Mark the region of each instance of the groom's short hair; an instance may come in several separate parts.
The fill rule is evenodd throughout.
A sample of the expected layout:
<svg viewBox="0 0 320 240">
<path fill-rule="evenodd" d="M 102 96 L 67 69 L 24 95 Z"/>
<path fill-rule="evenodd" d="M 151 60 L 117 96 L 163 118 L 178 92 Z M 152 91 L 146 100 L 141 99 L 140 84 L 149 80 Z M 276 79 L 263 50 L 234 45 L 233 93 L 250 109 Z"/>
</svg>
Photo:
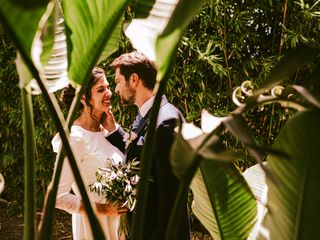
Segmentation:
<svg viewBox="0 0 320 240">
<path fill-rule="evenodd" d="M 126 81 L 128 81 L 130 76 L 134 73 L 136 73 L 142 81 L 144 86 L 148 89 L 152 90 L 155 86 L 156 80 L 157 71 L 154 63 L 147 58 L 144 54 L 139 51 L 134 51 L 129 53 L 125 53 L 121 55 L 113 61 L 110 65 L 113 69 L 115 69 L 119 68 L 120 72 L 125 78 Z"/>
</svg>

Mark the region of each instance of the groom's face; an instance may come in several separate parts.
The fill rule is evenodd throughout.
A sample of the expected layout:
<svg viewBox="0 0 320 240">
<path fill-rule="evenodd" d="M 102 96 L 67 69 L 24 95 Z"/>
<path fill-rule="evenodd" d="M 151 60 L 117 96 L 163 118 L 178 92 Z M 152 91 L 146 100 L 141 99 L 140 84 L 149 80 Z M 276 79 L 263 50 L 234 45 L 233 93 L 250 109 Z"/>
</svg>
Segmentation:
<svg viewBox="0 0 320 240">
<path fill-rule="evenodd" d="M 126 81 L 125 77 L 120 73 L 120 69 L 118 68 L 116 69 L 115 78 L 115 84 L 116 82 L 115 92 L 119 95 L 121 99 L 121 103 L 127 105 L 131 105 L 135 104 L 135 100 L 136 92 L 134 88 L 130 85 L 129 81 Z"/>
</svg>

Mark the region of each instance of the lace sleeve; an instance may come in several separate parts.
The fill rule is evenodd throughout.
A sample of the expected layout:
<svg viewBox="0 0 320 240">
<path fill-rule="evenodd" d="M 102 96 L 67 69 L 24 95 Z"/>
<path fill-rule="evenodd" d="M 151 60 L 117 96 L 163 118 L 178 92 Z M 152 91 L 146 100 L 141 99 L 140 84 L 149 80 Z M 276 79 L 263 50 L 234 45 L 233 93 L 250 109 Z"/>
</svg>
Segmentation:
<svg viewBox="0 0 320 240">
<path fill-rule="evenodd" d="M 70 214 L 74 213 L 78 213 L 80 209 L 81 199 L 75 195 L 73 194 L 68 194 L 61 196 L 56 199 L 56 206 L 54 207 L 61 209 L 70 213 Z"/>
<path fill-rule="evenodd" d="M 73 186 L 75 186 L 75 182 L 72 170 L 69 163 L 69 159 L 65 158 L 63 164 L 61 172 L 56 201 L 56 208 L 64 210 L 70 213 L 75 213 L 79 212 L 80 207 L 81 203 L 81 197 L 70 193 Z M 84 155 L 90 151 L 89 145 L 90 146 L 89 142 L 81 132 L 71 131 L 70 138 L 70 144 L 74 153 L 78 166 L 80 162 Z M 57 152 L 61 147 L 61 140 L 58 135 L 52 140 L 52 145 L 55 152 Z M 55 164 L 54 172 L 56 171 L 56 167 L 57 161 Z"/>
<path fill-rule="evenodd" d="M 69 163 L 67 158 L 65 158 L 61 172 L 60 180 L 59 182 L 57 196 L 56 203 L 56 207 L 71 213 L 79 212 L 81 202 L 81 198 L 75 195 L 70 193 L 71 188 L 74 183 L 74 179 L 72 171 Z"/>
</svg>

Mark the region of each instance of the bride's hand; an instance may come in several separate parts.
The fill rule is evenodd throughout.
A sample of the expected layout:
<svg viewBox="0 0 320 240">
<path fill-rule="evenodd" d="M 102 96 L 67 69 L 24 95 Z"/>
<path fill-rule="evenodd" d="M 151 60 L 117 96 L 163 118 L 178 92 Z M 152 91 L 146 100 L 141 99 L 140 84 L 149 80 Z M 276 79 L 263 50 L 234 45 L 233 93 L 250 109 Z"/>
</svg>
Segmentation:
<svg viewBox="0 0 320 240">
<path fill-rule="evenodd" d="M 101 121 L 102 126 L 108 131 L 111 132 L 115 130 L 116 128 L 116 122 L 113 115 L 111 108 L 107 110 L 106 111 L 103 115 Z"/>
</svg>

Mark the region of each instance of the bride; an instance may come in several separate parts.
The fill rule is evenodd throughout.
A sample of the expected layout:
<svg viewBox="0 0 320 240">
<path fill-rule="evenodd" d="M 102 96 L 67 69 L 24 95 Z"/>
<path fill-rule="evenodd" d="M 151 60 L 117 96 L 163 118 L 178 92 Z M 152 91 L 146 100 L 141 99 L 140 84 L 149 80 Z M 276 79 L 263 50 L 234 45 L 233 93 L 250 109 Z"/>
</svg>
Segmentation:
<svg viewBox="0 0 320 240">
<path fill-rule="evenodd" d="M 116 240 L 119 239 L 118 234 L 120 215 L 125 213 L 128 209 L 124 207 L 116 206 L 110 203 L 106 203 L 95 193 L 89 191 L 89 185 L 96 181 L 95 172 L 100 167 L 105 167 L 105 162 L 107 158 L 111 158 L 117 163 L 123 162 L 124 157 L 121 151 L 120 151 L 104 138 L 107 132 L 99 125 L 104 112 L 110 108 L 110 100 L 112 94 L 103 69 L 96 66 L 92 71 L 90 82 L 84 94 L 81 98 L 81 103 L 79 115 L 73 123 L 70 133 L 70 144 L 75 155 L 75 158 L 83 179 L 84 184 L 88 187 L 88 192 L 90 200 L 94 202 L 97 210 L 97 216 L 103 229 L 106 239 Z M 93 239 L 90 225 L 84 209 L 80 194 L 75 182 L 71 168 L 67 159 L 65 159 L 63 165 L 58 190 L 56 202 L 56 208 L 64 210 L 72 214 L 72 225 L 73 239 Z M 63 90 L 61 100 L 66 106 L 68 110 L 74 96 L 75 91 L 70 85 Z M 61 147 L 61 140 L 58 133 L 52 140 L 52 144 L 54 152 L 58 152 Z"/>
</svg>

